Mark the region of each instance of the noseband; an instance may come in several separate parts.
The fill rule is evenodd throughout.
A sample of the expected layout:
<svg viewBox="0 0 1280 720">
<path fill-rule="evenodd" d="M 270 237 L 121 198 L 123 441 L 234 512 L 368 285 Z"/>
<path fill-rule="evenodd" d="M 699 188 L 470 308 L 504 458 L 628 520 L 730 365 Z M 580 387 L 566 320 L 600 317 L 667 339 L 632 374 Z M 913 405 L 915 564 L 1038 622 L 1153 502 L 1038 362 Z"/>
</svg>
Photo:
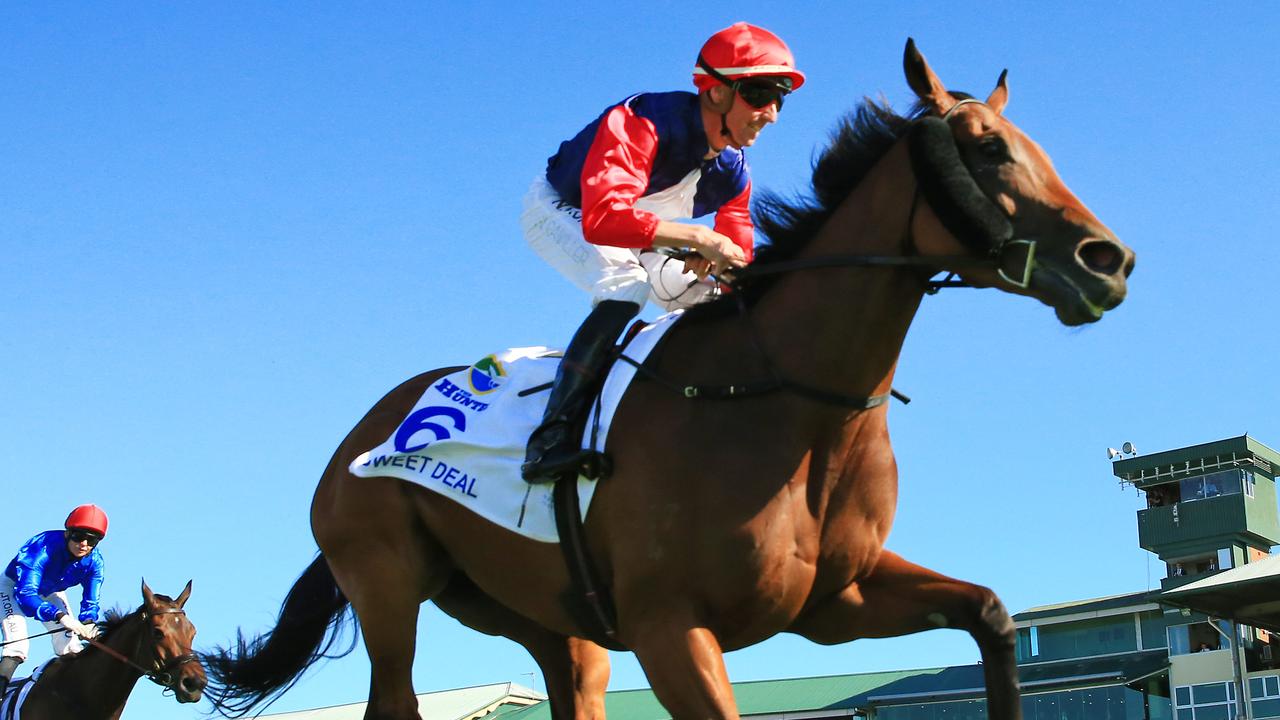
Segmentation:
<svg viewBox="0 0 1280 720">
<path fill-rule="evenodd" d="M 150 670 L 96 639 L 89 639 L 90 644 L 116 659 L 132 667 L 153 682 L 168 689 L 173 689 L 175 681 L 172 671 L 184 664 L 191 662 L 199 662 L 198 658 L 193 652 L 171 658 L 162 665 L 156 648 L 152 646 L 151 653 L 153 660 Z M 176 607 L 169 607 L 154 612 L 143 610 L 142 617 L 145 622 L 155 615 L 173 614 L 185 615 L 185 611 Z M 139 637 L 138 646 L 135 651 L 135 656 L 140 655 L 146 633 Z"/>
</svg>

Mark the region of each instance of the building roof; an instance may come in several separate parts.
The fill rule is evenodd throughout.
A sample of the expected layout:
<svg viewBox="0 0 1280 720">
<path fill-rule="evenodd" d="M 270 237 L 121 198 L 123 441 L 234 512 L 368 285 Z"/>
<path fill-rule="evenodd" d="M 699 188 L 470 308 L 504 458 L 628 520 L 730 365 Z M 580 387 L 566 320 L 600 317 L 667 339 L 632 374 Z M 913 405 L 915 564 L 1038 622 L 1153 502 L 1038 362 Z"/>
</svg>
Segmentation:
<svg viewBox="0 0 1280 720">
<path fill-rule="evenodd" d="M 767 716 L 798 715 L 820 711 L 849 715 L 865 711 L 869 708 L 947 700 L 977 699 L 985 696 L 982 666 L 975 664 L 940 668 L 733 683 L 733 688 L 740 715 L 745 718 Z M 1018 669 L 1024 692 L 1042 692 L 1088 686 L 1127 684 L 1166 670 L 1170 666 L 1165 649 L 1139 653 L 1039 664 Z M 612 720 L 669 720 L 670 714 L 662 708 L 650 689 L 610 691 L 605 698 L 607 716 Z M 505 709 L 493 717 L 503 720 L 550 720 L 549 703 L 544 702 L 529 707 Z"/>
<path fill-rule="evenodd" d="M 1159 650 L 1041 663 L 1019 667 L 1019 680 L 1023 693 L 1047 692 L 1090 686 L 1128 684 L 1165 671 L 1170 666 L 1167 650 Z M 949 700 L 979 699 L 986 696 L 981 664 L 948 668 L 937 676 L 908 678 L 901 682 L 883 687 L 865 697 L 851 699 L 857 707 L 890 705 Z"/>
<path fill-rule="evenodd" d="M 742 717 L 846 709 L 852 714 L 855 701 L 883 688 L 917 677 L 944 675 L 952 668 L 931 668 L 924 669 L 733 683 L 733 690 Z M 607 692 L 605 700 L 607 716 L 612 720 L 662 720 L 671 718 L 648 688 Z M 498 716 L 503 720 L 550 720 L 549 703 L 544 702 L 530 707 L 505 710 Z"/>
<path fill-rule="evenodd" d="M 1143 591 L 1097 598 L 1078 600 L 1029 608 L 1012 616 L 1014 622 L 1019 622 L 1058 616 L 1075 615 L 1086 613 L 1096 613 L 1124 608 L 1131 608 L 1135 611 L 1153 602 L 1150 592 Z"/>
<path fill-rule="evenodd" d="M 1161 602 L 1188 608 L 1216 617 L 1230 619 L 1252 626 L 1280 633 L 1280 555 L 1271 555 L 1236 568 L 1225 571 L 1160 594 L 1156 598 Z"/>
<path fill-rule="evenodd" d="M 1141 487 L 1176 481 L 1187 477 L 1230 467 L 1249 466 L 1262 470 L 1269 477 L 1274 477 L 1280 464 L 1280 453 L 1247 435 L 1113 461 L 1113 474 L 1124 482 L 1129 482 Z"/>
<path fill-rule="evenodd" d="M 432 720 L 471 720 L 494 717 L 491 713 L 508 708 L 518 708 L 546 700 L 544 694 L 513 683 L 494 684 L 419 694 L 419 715 Z M 366 702 L 310 710 L 260 716 L 265 720 L 364 720 Z"/>
</svg>

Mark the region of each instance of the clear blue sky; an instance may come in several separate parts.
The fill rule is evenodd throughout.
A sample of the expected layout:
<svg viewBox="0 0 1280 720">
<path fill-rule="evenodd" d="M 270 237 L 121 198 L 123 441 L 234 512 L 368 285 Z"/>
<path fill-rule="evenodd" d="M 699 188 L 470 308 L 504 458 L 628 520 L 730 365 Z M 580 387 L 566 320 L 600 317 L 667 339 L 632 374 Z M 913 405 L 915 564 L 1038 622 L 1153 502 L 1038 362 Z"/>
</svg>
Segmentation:
<svg viewBox="0 0 1280 720">
<path fill-rule="evenodd" d="M 810 81 L 749 153 L 758 186 L 790 192 L 806 186 L 811 158 L 838 118 L 863 96 L 882 93 L 900 109 L 910 100 L 900 67 L 904 39 L 912 35 L 947 84 L 985 97 L 1002 68 L 1010 68 L 1010 117 L 1048 150 L 1065 181 L 1139 255 L 1127 302 L 1097 326 L 1067 330 L 1039 303 L 994 292 L 954 291 L 927 300 L 908 339 L 896 384 L 917 401 L 890 411 L 903 482 L 899 516 L 888 546 L 923 565 L 995 587 L 1011 609 L 1143 589 L 1162 575 L 1136 543 L 1134 491 L 1118 489 L 1103 451 L 1128 439 L 1147 452 L 1246 433 L 1280 447 L 1275 231 L 1280 10 L 1270 3 L 1075 3 L 1054 9 L 1030 4 L 849 3 L 613 4 L 475 2 L 463 4 L 33 3 L 0 7 L 0 452 L 6 459 L 0 550 L 59 523 L 73 504 L 96 501 L 111 513 L 106 604 L 136 607 L 140 577 L 170 595 L 194 578 L 189 610 L 205 646 L 268 627 L 286 590 L 314 553 L 306 512 L 318 474 L 349 427 L 389 388 L 423 369 L 469 361 L 506 346 L 563 343 L 587 309 L 587 299 L 527 251 L 517 225 L 521 195 L 550 152 L 608 104 L 636 91 L 686 88 L 695 51 L 709 33 L 742 18 L 770 27 L 788 40 Z M 962 633 L 937 631 L 915 637 L 824 648 L 786 637 L 728 656 L 735 680 L 800 676 L 975 662 L 976 648 Z M 533 662 L 517 645 L 473 633 L 430 609 L 422 615 L 415 679 L 420 692 L 505 680 L 543 687 Z M 282 711 L 364 699 L 368 665 L 361 652 L 315 671 L 273 708 Z M 196 717 L 142 683 L 125 719 Z M 615 655 L 613 688 L 645 686 L 637 664 Z"/>
</svg>

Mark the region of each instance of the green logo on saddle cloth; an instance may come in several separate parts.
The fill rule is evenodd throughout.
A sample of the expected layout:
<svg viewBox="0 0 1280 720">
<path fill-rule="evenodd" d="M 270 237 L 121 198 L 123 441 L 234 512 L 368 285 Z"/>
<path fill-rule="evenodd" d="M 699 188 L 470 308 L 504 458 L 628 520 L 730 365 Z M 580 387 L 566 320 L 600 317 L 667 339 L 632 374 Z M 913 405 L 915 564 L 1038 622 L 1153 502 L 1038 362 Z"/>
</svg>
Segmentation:
<svg viewBox="0 0 1280 720">
<path fill-rule="evenodd" d="M 489 355 L 473 365 L 469 373 L 469 381 L 475 393 L 482 394 L 492 392 L 501 386 L 503 378 L 507 375 L 496 355 Z"/>
</svg>

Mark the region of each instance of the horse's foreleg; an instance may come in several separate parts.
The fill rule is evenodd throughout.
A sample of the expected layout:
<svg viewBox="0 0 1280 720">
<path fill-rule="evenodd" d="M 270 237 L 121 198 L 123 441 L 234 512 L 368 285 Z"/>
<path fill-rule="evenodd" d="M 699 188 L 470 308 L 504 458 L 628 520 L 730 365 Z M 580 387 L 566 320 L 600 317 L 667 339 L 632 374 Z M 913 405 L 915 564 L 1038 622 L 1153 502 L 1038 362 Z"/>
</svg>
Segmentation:
<svg viewBox="0 0 1280 720">
<path fill-rule="evenodd" d="M 688 620 L 688 616 L 672 616 L 665 614 L 624 628 L 624 640 L 633 650 L 643 668 L 656 696 L 674 720 L 737 720 L 739 716 L 725 667 L 719 642 L 710 630 Z"/>
<path fill-rule="evenodd" d="M 603 648 L 587 640 L 563 636 L 545 629 L 497 602 L 474 585 L 465 575 L 457 574 L 434 601 L 440 609 L 469 627 L 487 634 L 507 637 L 524 646 L 535 659 L 543 673 L 554 720 L 605 720 L 604 695 L 607 688 L 610 672 L 608 652 Z"/>
<path fill-rule="evenodd" d="M 964 629 L 975 639 L 981 653 L 987 696 L 988 717 L 994 720 L 1020 720 L 1021 715 L 1015 654 L 1015 626 L 1000 600 L 990 589 L 948 577 L 909 562 L 885 550 L 870 576 L 847 587 L 839 594 L 805 612 L 789 630 L 819 643 L 836 644 L 859 638 L 895 637 L 936 628 Z"/>
</svg>

